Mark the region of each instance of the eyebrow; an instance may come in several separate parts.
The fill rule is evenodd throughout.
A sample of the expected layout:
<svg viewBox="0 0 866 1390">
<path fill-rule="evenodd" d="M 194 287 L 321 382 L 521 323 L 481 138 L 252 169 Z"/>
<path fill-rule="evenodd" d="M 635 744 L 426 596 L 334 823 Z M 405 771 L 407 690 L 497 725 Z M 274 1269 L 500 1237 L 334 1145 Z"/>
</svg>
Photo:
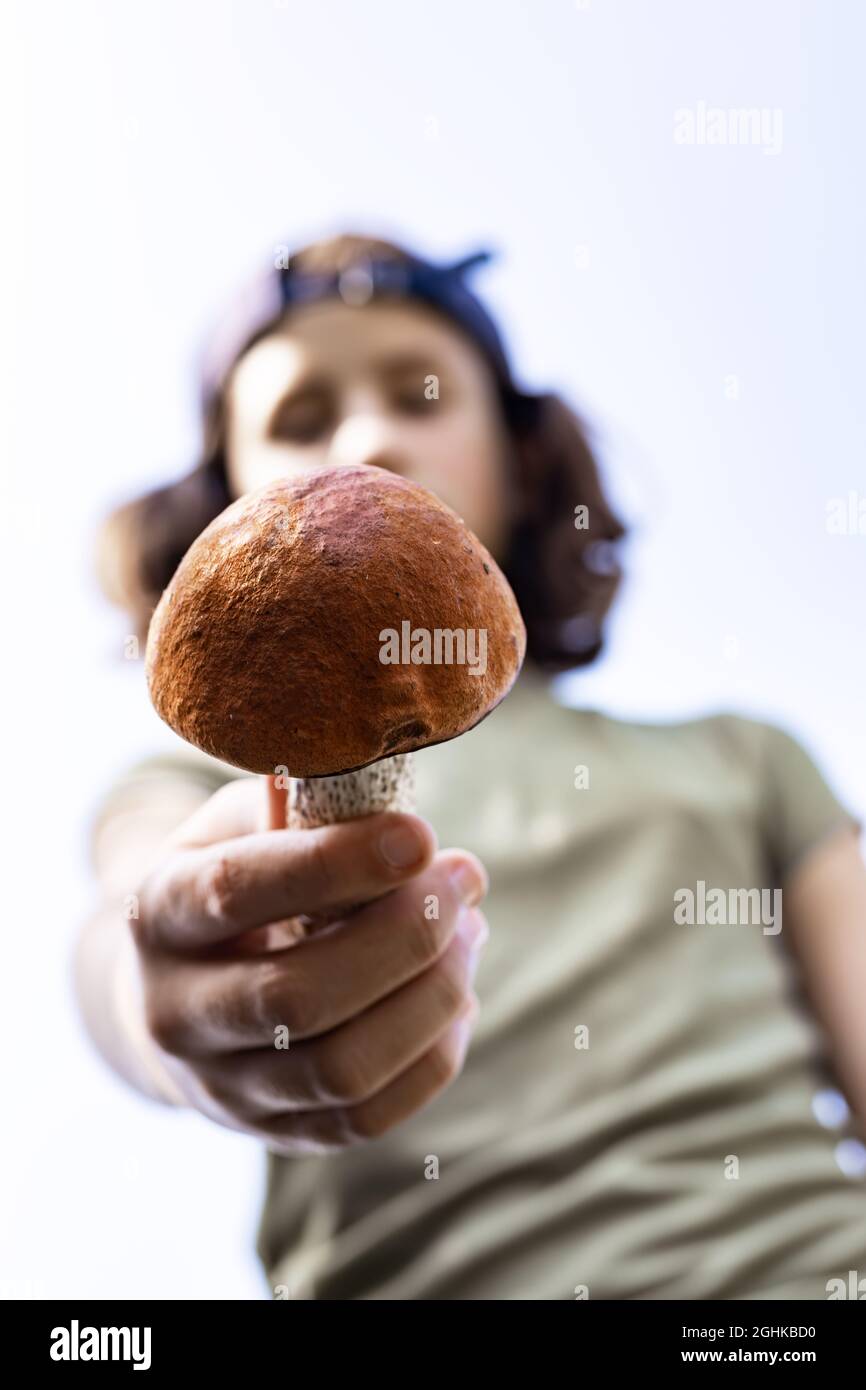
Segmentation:
<svg viewBox="0 0 866 1390">
<path fill-rule="evenodd" d="M 372 359 L 372 369 L 384 378 L 392 378 L 412 372 L 423 372 L 425 376 L 432 373 L 441 377 L 443 373 L 441 365 L 433 354 L 420 353 L 416 350 L 395 352 Z M 286 407 L 326 393 L 330 385 L 328 378 L 320 373 L 312 373 L 300 379 L 282 392 L 271 413 L 270 424 L 274 421 L 277 413 Z"/>
<path fill-rule="evenodd" d="M 428 374 L 432 373 L 441 375 L 441 369 L 434 354 L 421 353 L 416 350 L 395 353 L 375 359 L 373 365 L 382 375 L 394 375 L 409 371 L 419 371 Z"/>
</svg>

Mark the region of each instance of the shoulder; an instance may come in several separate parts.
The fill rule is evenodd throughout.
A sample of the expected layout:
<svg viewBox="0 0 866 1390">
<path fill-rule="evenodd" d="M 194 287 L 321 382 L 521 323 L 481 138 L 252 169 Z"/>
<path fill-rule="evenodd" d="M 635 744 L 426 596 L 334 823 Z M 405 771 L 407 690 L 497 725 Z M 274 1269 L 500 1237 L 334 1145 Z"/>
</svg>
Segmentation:
<svg viewBox="0 0 866 1390">
<path fill-rule="evenodd" d="M 716 711 L 703 715 L 678 719 L 636 720 L 595 709 L 561 706 L 564 719 L 572 718 L 594 728 L 600 741 L 645 747 L 649 750 L 677 752 L 701 749 L 740 761 L 752 759 L 776 739 L 785 737 L 784 732 L 775 725 L 731 711 Z"/>
<path fill-rule="evenodd" d="M 730 710 L 722 710 L 683 719 L 644 721 L 624 719 L 597 711 L 581 711 L 586 728 L 591 729 L 594 745 L 649 775 L 654 772 L 662 781 L 703 783 L 709 786 L 737 785 L 742 794 L 759 803 L 768 803 L 781 794 L 794 794 L 799 786 L 808 791 L 822 779 L 812 754 L 799 735 L 773 721 Z"/>
<path fill-rule="evenodd" d="M 663 746 L 703 747 L 740 760 L 766 756 L 767 752 L 788 746 L 802 746 L 792 733 L 776 723 L 729 710 L 721 710 L 697 716 L 680 719 L 643 721 L 627 719 L 594 710 L 581 712 L 593 716 L 610 737 Z"/>
<path fill-rule="evenodd" d="M 724 778 L 745 792 L 754 811 L 756 827 L 781 878 L 787 876 L 812 848 L 842 827 L 860 833 L 863 821 L 838 794 L 834 776 L 825 770 L 822 759 L 816 756 L 812 737 L 775 721 L 731 712 L 723 712 L 668 726 L 669 737 L 692 752 L 696 768 L 716 765 L 720 786 Z M 701 763 L 698 753 L 705 751 L 710 762 Z"/>
</svg>

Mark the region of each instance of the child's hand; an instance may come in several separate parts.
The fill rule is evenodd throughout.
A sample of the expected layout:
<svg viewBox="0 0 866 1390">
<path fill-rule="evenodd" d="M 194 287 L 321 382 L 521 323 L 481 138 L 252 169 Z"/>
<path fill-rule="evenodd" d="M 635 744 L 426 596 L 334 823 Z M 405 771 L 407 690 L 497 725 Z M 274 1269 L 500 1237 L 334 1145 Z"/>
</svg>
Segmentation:
<svg viewBox="0 0 866 1390">
<path fill-rule="evenodd" d="M 189 1104 L 222 1125 L 256 1135 L 276 1151 L 288 1155 L 335 1148 L 379 1136 L 425 1105 L 459 1074 L 478 1005 L 471 985 L 488 924 L 474 906 L 486 892 L 486 875 L 476 858 L 460 850 L 437 853 L 432 829 L 417 817 L 386 813 L 316 830 L 261 830 L 263 785 L 258 779 L 243 779 L 223 787 L 170 838 L 164 855 L 139 887 L 139 918 L 131 923 L 140 965 L 147 1029 L 165 1055 L 165 1065 Z M 272 949 L 283 922 L 361 901 L 368 906 L 280 949 Z"/>
</svg>

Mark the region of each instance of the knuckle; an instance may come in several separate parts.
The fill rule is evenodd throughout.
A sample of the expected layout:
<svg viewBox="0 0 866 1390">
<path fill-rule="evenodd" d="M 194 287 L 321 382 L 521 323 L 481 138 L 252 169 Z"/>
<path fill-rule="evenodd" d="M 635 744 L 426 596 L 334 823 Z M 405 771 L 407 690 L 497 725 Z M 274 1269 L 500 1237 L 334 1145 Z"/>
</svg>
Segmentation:
<svg viewBox="0 0 866 1390">
<path fill-rule="evenodd" d="M 438 1041 L 428 1054 L 428 1066 L 434 1085 L 438 1091 L 443 1088 L 455 1079 L 460 1070 L 460 1064 L 459 1053 L 453 1038 L 448 1037 Z"/>
<path fill-rule="evenodd" d="M 131 937 L 136 948 L 139 953 L 145 951 L 150 944 L 151 934 L 150 918 L 142 906 L 143 898 L 141 890 L 139 890 L 139 904 L 137 914 L 127 919 Z"/>
<path fill-rule="evenodd" d="M 364 1099 L 369 1093 L 370 1087 L 363 1069 L 351 1049 L 329 1040 L 318 1043 L 311 1055 L 311 1068 L 313 1076 L 313 1084 L 317 1099 L 327 1104 L 342 1105 L 352 1105 Z"/>
<path fill-rule="evenodd" d="M 250 1004 L 257 1027 L 263 1032 L 270 1034 L 278 1027 L 287 1029 L 290 1042 L 294 1037 L 302 1037 L 315 1030 L 314 1007 L 290 975 L 285 964 L 271 965 L 266 963 L 251 980 L 248 987 Z"/>
<path fill-rule="evenodd" d="M 426 898 L 413 903 L 413 908 L 410 914 L 409 929 L 404 935 L 405 945 L 413 966 L 421 970 L 430 966 L 442 955 L 444 934 L 449 924 L 448 918 L 428 918 L 425 910 Z"/>
<path fill-rule="evenodd" d="M 343 1112 L 348 1143 L 364 1143 L 382 1137 L 391 1128 L 394 1121 L 383 1106 L 375 1101 L 370 1101 L 349 1107 Z"/>
<path fill-rule="evenodd" d="M 170 943 L 174 926 L 181 920 L 185 906 L 183 890 L 186 880 L 184 850 L 165 855 L 141 878 L 136 889 L 136 913 L 129 920 L 135 942 L 141 950 L 160 950 Z"/>
<path fill-rule="evenodd" d="M 153 994 L 146 994 L 144 1002 L 145 1025 L 150 1035 L 162 1050 L 172 1055 L 181 1056 L 183 1049 L 183 1039 L 185 1030 L 176 1008 Z"/>
<path fill-rule="evenodd" d="M 234 1089 L 226 1082 L 225 1078 L 213 1073 L 203 1073 L 199 1071 L 196 1080 L 203 1097 L 211 1104 L 228 1113 L 234 1113 L 236 1097 Z"/>
<path fill-rule="evenodd" d="M 270 1066 L 256 1064 L 249 1072 L 250 1083 L 244 1088 L 251 1103 L 251 1118 L 253 1103 L 257 1114 L 262 1110 L 279 1112 L 285 1110 L 287 1105 L 293 1098 L 292 1084 L 282 1068 L 276 1069 Z"/>
<path fill-rule="evenodd" d="M 137 911 L 127 919 L 132 937 L 139 950 L 144 950 L 152 944 L 155 934 L 155 921 L 157 916 L 158 888 L 158 870 L 153 869 L 141 879 L 136 888 Z"/>
<path fill-rule="evenodd" d="M 199 1093 L 210 1108 L 219 1111 L 223 1119 L 231 1122 L 230 1127 L 248 1131 L 250 1125 L 255 1123 L 258 1113 L 258 1106 L 252 1103 L 245 1084 L 246 1074 L 211 1065 L 206 1068 L 197 1060 L 192 1064 Z"/>
<path fill-rule="evenodd" d="M 466 1000 L 466 984 L 462 966 L 459 959 L 450 949 L 439 963 L 429 971 L 430 987 L 434 994 L 436 1003 L 447 1016 L 453 1015 Z"/>
<path fill-rule="evenodd" d="M 203 895 L 205 908 L 209 915 L 225 922 L 230 926 L 239 925 L 238 918 L 241 900 L 246 884 L 246 876 L 235 858 L 228 851 L 219 851 L 210 859 L 204 872 Z"/>
</svg>

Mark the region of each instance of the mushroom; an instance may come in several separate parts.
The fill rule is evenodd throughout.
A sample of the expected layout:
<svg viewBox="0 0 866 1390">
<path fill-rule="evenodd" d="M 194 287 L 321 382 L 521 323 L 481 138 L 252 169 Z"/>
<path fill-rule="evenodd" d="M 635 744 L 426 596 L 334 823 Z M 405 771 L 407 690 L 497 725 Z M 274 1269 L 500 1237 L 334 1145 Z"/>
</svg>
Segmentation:
<svg viewBox="0 0 866 1390">
<path fill-rule="evenodd" d="M 454 512 L 425 488 L 378 467 L 343 464 L 280 479 L 237 499 L 209 524 L 187 551 L 152 615 L 144 665 L 155 711 L 184 739 L 226 763 L 270 778 L 269 786 L 289 786 L 287 824 L 303 828 L 328 824 L 383 810 L 413 810 L 412 753 L 464 734 L 488 715 L 512 687 L 524 659 L 526 634 L 514 595 L 491 555 Z"/>
</svg>

